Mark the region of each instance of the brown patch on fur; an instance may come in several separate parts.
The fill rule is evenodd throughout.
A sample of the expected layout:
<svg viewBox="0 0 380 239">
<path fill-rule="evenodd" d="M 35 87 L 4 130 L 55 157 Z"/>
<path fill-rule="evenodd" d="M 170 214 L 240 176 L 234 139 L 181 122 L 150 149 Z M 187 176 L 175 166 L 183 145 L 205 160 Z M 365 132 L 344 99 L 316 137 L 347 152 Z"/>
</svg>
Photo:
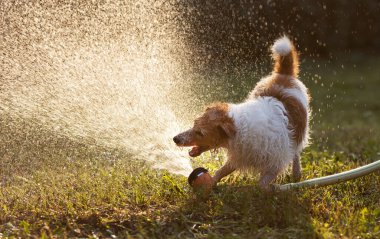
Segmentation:
<svg viewBox="0 0 380 239">
<path fill-rule="evenodd" d="M 293 82 L 297 80 L 290 76 L 278 75 L 273 75 L 270 80 L 261 82 L 258 83 L 253 92 L 253 97 L 261 97 L 268 96 L 273 97 L 282 102 L 288 114 L 289 121 L 290 125 L 290 129 L 294 131 L 294 139 L 297 144 L 301 143 L 304 137 L 307 124 L 307 111 L 302 104 L 297 98 L 287 95 L 282 92 L 282 89 L 287 88 L 298 88 L 298 86 Z"/>
<path fill-rule="evenodd" d="M 229 138 L 235 135 L 236 131 L 233 120 L 228 115 L 228 104 L 224 103 L 216 103 L 206 108 L 204 114 L 195 120 L 193 130 L 195 132 L 200 132 L 199 137 L 196 137 L 195 144 L 201 146 L 203 145 L 210 146 L 210 148 L 214 148 L 226 146 Z"/>
<path fill-rule="evenodd" d="M 274 67 L 274 73 L 289 75 L 296 77 L 298 76 L 299 70 L 299 65 L 298 54 L 295 48 L 292 43 L 292 48 L 290 53 L 289 54 L 285 56 L 281 56 L 276 54 L 272 55 L 275 62 Z"/>
</svg>

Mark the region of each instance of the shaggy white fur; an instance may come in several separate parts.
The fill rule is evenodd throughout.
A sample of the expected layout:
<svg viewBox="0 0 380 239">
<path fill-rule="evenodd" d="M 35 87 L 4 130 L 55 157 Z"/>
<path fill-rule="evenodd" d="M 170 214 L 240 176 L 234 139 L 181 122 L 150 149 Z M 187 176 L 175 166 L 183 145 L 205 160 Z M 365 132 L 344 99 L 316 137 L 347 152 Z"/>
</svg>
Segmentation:
<svg viewBox="0 0 380 239">
<path fill-rule="evenodd" d="M 254 169 L 258 171 L 262 174 L 269 171 L 278 173 L 283 171 L 292 161 L 296 151 L 295 146 L 291 141 L 291 133 L 288 129 L 288 119 L 286 115 L 286 111 L 282 103 L 276 99 L 271 97 L 259 97 L 259 98 L 247 101 L 241 104 L 233 105 L 229 105 L 229 115 L 234 121 L 237 132 L 235 138 L 229 141 L 228 149 L 230 165 L 237 169 L 244 170 L 250 170 Z"/>
<path fill-rule="evenodd" d="M 277 54 L 281 56 L 285 56 L 289 54 L 290 53 L 292 48 L 292 44 L 289 39 L 285 36 L 281 38 L 277 40 L 276 40 L 272 47 L 272 50 L 273 54 Z"/>
<path fill-rule="evenodd" d="M 295 78 L 292 78 L 293 82 L 295 86 L 294 88 L 283 88 L 282 86 L 276 85 L 272 86 L 280 90 L 288 96 L 291 97 L 295 98 L 300 102 L 301 102 L 307 112 L 307 118 L 305 134 L 301 143 L 301 144 L 297 145 L 297 152 L 300 153 L 304 148 L 308 146 L 309 142 L 309 123 L 311 112 L 310 114 L 309 104 L 309 100 L 308 91 L 306 87 L 303 83 L 303 82 Z M 271 80 L 272 76 L 268 76 L 268 77 L 263 78 L 259 81 L 265 83 Z M 254 92 L 253 90 L 248 97 L 248 100 L 253 100 L 255 99 Z"/>
</svg>

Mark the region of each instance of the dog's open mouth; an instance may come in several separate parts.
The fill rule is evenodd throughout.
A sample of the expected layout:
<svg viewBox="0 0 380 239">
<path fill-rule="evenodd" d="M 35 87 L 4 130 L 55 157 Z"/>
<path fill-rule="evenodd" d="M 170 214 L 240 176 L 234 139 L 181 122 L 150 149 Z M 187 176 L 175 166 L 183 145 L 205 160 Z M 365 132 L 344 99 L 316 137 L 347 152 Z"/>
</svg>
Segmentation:
<svg viewBox="0 0 380 239">
<path fill-rule="evenodd" d="M 189 155 L 192 157 L 196 157 L 198 156 L 209 149 L 208 147 L 202 146 L 193 146 L 191 150 L 189 151 Z"/>
</svg>

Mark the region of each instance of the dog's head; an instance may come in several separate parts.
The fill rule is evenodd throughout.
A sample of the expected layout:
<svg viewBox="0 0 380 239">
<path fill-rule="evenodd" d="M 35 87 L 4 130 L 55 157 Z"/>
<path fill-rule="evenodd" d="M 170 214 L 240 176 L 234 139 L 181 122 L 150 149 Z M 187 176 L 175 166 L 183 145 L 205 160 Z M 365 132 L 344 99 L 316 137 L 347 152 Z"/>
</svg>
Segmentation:
<svg viewBox="0 0 380 239">
<path fill-rule="evenodd" d="M 228 139 L 234 136 L 236 132 L 233 120 L 228 116 L 228 104 L 222 103 L 218 103 L 208 107 L 203 114 L 195 120 L 192 128 L 175 136 L 172 140 L 179 146 L 193 146 L 189 153 L 190 156 L 194 157 L 198 156 L 204 152 L 208 150 L 227 146 Z"/>
</svg>

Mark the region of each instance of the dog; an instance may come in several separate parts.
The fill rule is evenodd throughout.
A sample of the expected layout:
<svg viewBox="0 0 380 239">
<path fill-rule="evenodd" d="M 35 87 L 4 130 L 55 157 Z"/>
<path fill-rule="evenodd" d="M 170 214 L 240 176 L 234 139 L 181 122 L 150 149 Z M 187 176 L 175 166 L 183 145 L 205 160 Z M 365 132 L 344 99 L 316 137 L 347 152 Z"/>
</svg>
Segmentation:
<svg viewBox="0 0 380 239">
<path fill-rule="evenodd" d="M 239 104 L 225 103 L 216 103 L 209 106 L 202 115 L 195 120 L 192 128 L 175 136 L 173 140 L 177 146 L 187 146 L 192 148 L 189 152 L 190 157 L 196 157 L 208 150 L 219 148 L 227 149 L 228 158 L 225 164 L 215 172 L 213 179 L 215 185 L 224 177 L 236 170 L 256 172 L 260 174 L 258 185 L 265 190 L 269 190 L 273 187 L 272 182 L 292 164 L 292 173 L 295 181 L 299 181 L 301 177 L 301 170 L 300 155 L 303 149 L 308 145 L 309 135 L 309 120 L 310 116 L 309 105 L 310 97 L 304 84 L 298 79 L 299 67 L 298 54 L 293 43 L 285 36 L 274 42 L 271 49 L 274 62 L 273 72 L 268 76 L 260 80 L 244 102 Z"/>
</svg>

